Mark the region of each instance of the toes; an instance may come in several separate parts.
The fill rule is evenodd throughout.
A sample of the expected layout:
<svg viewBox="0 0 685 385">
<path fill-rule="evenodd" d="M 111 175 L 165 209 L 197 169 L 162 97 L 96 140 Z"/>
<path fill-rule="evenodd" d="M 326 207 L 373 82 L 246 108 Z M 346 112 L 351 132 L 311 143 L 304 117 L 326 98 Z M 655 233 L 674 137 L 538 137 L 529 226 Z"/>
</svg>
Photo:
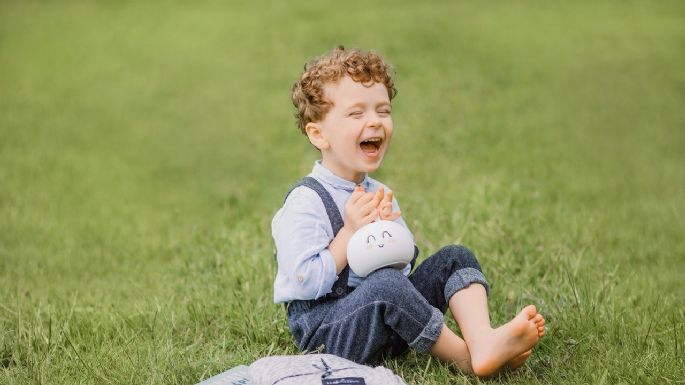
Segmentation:
<svg viewBox="0 0 685 385">
<path fill-rule="evenodd" d="M 545 322 L 544 318 L 537 322 L 536 324 L 538 329 L 538 333 L 539 337 L 542 337 L 545 333 Z"/>
<path fill-rule="evenodd" d="M 538 313 L 532 320 L 535 324 L 539 326 L 544 325 L 545 322 L 544 319 L 542 315 Z"/>
<path fill-rule="evenodd" d="M 521 312 L 527 316 L 529 320 L 534 318 L 537 314 L 537 310 L 535 306 L 536 305 L 527 305 Z"/>
<path fill-rule="evenodd" d="M 541 337 L 544 335 L 545 327 L 545 322 L 544 317 L 540 314 L 538 313 L 532 320 L 537 327 L 538 331 L 538 336 Z"/>
</svg>

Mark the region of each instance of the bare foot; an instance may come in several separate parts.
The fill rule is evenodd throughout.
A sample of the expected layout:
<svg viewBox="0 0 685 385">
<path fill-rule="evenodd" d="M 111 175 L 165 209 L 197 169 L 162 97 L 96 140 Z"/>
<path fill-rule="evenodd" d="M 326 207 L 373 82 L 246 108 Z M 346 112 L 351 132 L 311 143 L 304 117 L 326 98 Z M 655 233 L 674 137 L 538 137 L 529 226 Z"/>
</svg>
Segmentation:
<svg viewBox="0 0 685 385">
<path fill-rule="evenodd" d="M 505 368 L 508 370 L 514 370 L 518 368 L 524 364 L 527 359 L 531 356 L 533 350 L 529 350 L 515 357 L 509 361 L 505 364 Z"/>
<path fill-rule="evenodd" d="M 529 350 L 515 357 L 509 361 L 505 365 L 506 370 L 514 370 L 522 366 L 525 362 L 532 354 L 532 350 Z M 545 332 L 545 321 L 543 316 L 538 312 L 532 320 L 536 323 L 538 330 L 538 336 L 540 337 L 544 336 Z"/>
<path fill-rule="evenodd" d="M 544 333 L 544 319 L 535 317 L 539 314 L 534 305 L 530 305 L 525 308 L 509 322 L 495 329 L 485 329 L 472 340 L 467 342 L 471 357 L 473 372 L 480 377 L 487 377 L 496 373 L 506 365 L 520 367 L 528 357 L 527 352 L 539 342 L 540 333 Z M 540 328 L 540 322 L 542 322 L 542 332 Z"/>
</svg>

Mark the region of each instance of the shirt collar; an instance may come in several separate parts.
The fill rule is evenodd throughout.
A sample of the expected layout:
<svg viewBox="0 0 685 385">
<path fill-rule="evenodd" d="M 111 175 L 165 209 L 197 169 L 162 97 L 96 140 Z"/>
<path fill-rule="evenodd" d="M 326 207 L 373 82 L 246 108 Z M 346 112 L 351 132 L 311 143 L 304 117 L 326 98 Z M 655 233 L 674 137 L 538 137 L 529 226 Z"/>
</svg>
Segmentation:
<svg viewBox="0 0 685 385">
<path fill-rule="evenodd" d="M 357 183 L 347 180 L 336 175 L 331 171 L 322 165 L 322 160 L 316 160 L 312 172 L 312 176 L 328 184 L 337 189 L 342 189 L 352 193 Z M 364 174 L 364 178 L 360 184 L 367 190 L 370 186 L 368 174 Z"/>
</svg>

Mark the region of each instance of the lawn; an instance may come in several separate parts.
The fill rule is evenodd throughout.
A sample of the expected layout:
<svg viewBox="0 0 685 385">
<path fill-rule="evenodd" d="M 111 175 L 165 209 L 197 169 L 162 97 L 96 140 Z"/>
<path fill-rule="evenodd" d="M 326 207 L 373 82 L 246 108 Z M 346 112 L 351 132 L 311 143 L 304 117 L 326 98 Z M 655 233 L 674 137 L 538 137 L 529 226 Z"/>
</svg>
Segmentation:
<svg viewBox="0 0 685 385">
<path fill-rule="evenodd" d="M 495 324 L 509 320 L 524 304 L 535 303 L 547 318 L 548 332 L 523 370 L 485 382 L 463 375 L 425 356 L 414 354 L 384 363 L 413 384 L 479 383 L 528 384 L 685 384 L 685 5 L 679 1 L 478 2 L 396 1 L 330 3 L 301 1 L 109 2 L 0 0 L 0 384 L 192 384 L 236 365 L 248 364 L 265 355 L 296 353 L 282 307 L 272 304 L 272 281 L 276 272 L 269 224 L 289 185 L 309 172 L 318 154 L 297 131 L 288 93 L 305 60 L 339 45 L 376 49 L 396 67 L 398 92 L 393 111 L 396 137 L 381 169 L 374 176 L 393 188 L 424 258 L 448 243 L 463 243 L 475 251 L 492 286 L 490 307 Z"/>
</svg>

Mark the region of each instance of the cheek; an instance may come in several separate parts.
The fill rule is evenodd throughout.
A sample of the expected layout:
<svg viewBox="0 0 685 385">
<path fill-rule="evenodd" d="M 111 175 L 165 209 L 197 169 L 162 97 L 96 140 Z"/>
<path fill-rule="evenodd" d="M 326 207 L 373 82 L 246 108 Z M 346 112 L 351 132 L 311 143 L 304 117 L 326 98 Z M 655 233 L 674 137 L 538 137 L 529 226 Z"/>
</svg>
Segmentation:
<svg viewBox="0 0 685 385">
<path fill-rule="evenodd" d="M 335 141 L 338 145 L 347 149 L 350 149 L 357 146 L 357 137 L 351 133 L 351 129 L 345 127 L 339 126 L 340 131 L 347 131 L 335 134 Z"/>
<path fill-rule="evenodd" d="M 388 119 L 384 124 L 386 131 L 386 135 L 389 139 L 392 135 L 393 131 L 393 123 L 391 118 L 388 118 Z"/>
</svg>

